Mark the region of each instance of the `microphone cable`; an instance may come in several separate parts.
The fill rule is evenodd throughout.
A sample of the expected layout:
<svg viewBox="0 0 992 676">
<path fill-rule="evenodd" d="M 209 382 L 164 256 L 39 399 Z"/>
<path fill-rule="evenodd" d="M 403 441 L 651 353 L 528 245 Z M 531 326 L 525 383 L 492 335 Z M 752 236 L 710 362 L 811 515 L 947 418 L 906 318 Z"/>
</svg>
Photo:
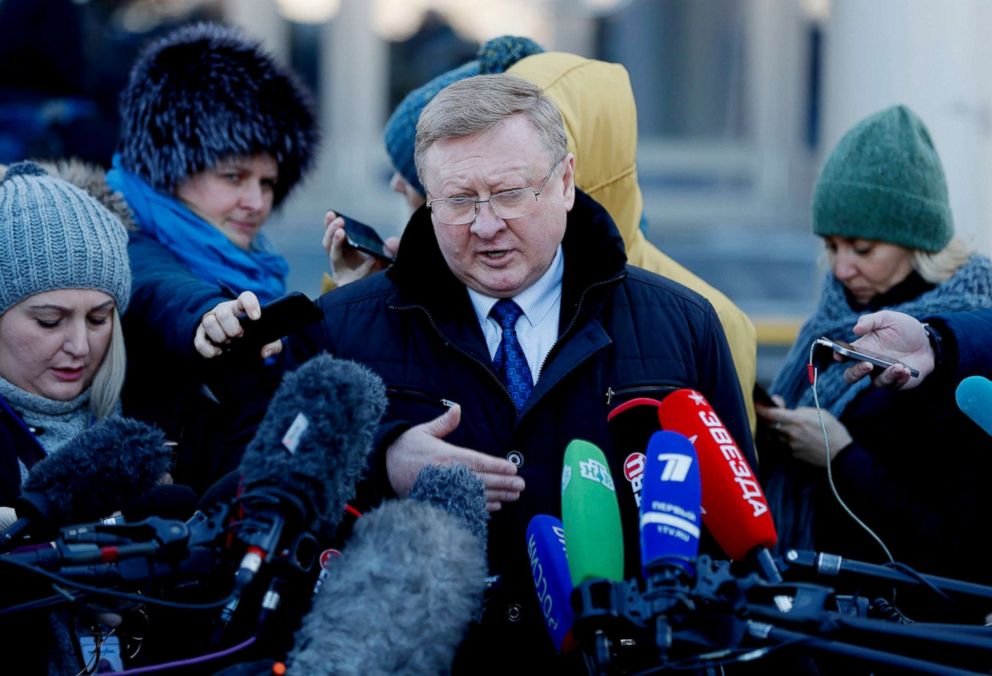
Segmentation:
<svg viewBox="0 0 992 676">
<path fill-rule="evenodd" d="M 61 586 L 79 590 L 93 595 L 117 598 L 141 604 L 153 605 L 182 610 L 210 610 L 222 607 L 228 603 L 232 597 L 231 593 L 222 599 L 205 603 L 191 603 L 177 602 L 150 596 L 125 592 L 114 589 L 97 587 L 63 577 L 55 573 L 38 568 L 30 564 L 0 556 L 0 563 L 4 563 L 45 578 Z M 6 615 L 20 609 L 24 609 L 34 602 L 0 609 L 0 616 Z M 67 591 L 54 587 L 71 600 L 71 596 Z M 48 601 L 52 597 L 46 597 L 43 601 Z"/>
<path fill-rule="evenodd" d="M 814 359 L 814 352 L 818 342 L 814 341 L 810 346 L 807 367 L 813 397 L 818 420 L 823 437 L 826 469 L 828 484 L 833 495 L 837 502 L 846 513 L 879 545 L 890 564 L 895 564 L 896 562 L 888 547 L 879 535 L 864 522 L 846 503 L 841 497 L 837 489 L 833 478 L 831 457 L 829 440 L 822 414 L 822 409 L 818 398 L 817 385 L 818 368 Z"/>
</svg>

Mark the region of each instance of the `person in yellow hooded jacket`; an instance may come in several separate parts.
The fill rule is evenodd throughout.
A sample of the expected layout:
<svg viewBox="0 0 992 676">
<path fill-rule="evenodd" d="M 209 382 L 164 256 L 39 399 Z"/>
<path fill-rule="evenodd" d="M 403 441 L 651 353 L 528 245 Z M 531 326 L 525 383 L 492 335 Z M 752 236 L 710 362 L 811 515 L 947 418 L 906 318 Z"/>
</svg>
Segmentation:
<svg viewBox="0 0 992 676">
<path fill-rule="evenodd" d="M 413 210 L 423 204 L 425 191 L 414 169 L 414 133 L 419 114 L 440 90 L 455 81 L 478 74 L 507 72 L 536 84 L 556 103 L 564 119 L 569 151 L 576 156 L 576 185 L 606 208 L 623 237 L 629 263 L 672 279 L 704 296 L 715 308 L 729 343 L 753 434 L 756 425 L 752 394 L 756 378 L 756 331 L 750 319 L 723 294 L 658 249 L 645 236 L 640 227 L 643 213 L 643 199 L 637 177 L 637 110 L 628 72 L 624 66 L 562 52 L 547 52 L 528 38 L 504 36 L 486 42 L 479 50 L 478 59 L 443 74 L 414 91 L 401 102 L 386 124 L 385 143 L 395 170 L 390 187 L 404 196 Z M 383 264 L 344 244 L 343 221 L 331 210 L 325 220 L 324 246 L 329 255 L 335 285 L 343 285 L 380 269 Z M 395 252 L 399 240 L 390 237 L 386 246 Z M 324 291 L 333 285 L 325 282 Z"/>
</svg>

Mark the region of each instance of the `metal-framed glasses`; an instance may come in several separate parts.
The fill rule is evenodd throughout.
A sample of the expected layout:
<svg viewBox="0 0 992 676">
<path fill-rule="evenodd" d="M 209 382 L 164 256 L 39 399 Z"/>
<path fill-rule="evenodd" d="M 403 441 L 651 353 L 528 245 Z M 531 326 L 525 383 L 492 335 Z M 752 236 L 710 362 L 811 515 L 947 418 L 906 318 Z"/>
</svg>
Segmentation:
<svg viewBox="0 0 992 676">
<path fill-rule="evenodd" d="M 519 218 L 527 215 L 536 203 L 551 177 L 564 158 L 560 158 L 552 166 L 538 188 L 527 187 L 508 190 L 491 194 L 488 199 L 480 200 L 465 196 L 459 196 L 429 200 L 426 205 L 439 223 L 446 225 L 465 225 L 473 223 L 476 219 L 481 205 L 487 203 L 498 218 L 505 220 Z"/>
</svg>

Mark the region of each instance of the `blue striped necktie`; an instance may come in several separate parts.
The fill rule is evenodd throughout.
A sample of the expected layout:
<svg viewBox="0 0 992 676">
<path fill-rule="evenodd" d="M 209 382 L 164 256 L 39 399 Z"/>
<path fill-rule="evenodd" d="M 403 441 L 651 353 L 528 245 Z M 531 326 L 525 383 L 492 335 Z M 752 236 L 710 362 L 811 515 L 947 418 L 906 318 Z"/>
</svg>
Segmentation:
<svg viewBox="0 0 992 676">
<path fill-rule="evenodd" d="M 516 322 L 522 314 L 522 310 L 512 299 L 500 299 L 489 313 L 502 327 L 502 336 L 494 357 L 494 364 L 499 375 L 507 387 L 516 408 L 521 409 L 533 390 L 533 382 L 530 370 L 515 331 Z"/>
</svg>

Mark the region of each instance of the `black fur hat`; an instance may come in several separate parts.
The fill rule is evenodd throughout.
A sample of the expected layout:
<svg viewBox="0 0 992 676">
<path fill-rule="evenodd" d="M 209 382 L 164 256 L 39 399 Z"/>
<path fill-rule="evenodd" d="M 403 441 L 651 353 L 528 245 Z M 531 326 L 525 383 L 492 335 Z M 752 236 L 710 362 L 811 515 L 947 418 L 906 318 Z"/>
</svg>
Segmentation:
<svg viewBox="0 0 992 676">
<path fill-rule="evenodd" d="M 181 181 L 230 157 L 268 153 L 277 160 L 279 176 L 273 200 L 277 206 L 312 165 L 319 138 L 311 94 L 291 71 L 280 66 L 258 43 L 236 28 L 216 24 L 202 23 L 179 28 L 148 46 L 133 66 L 127 88 L 120 96 L 121 134 L 118 150 L 124 168 L 138 175 L 158 190 L 171 194 Z"/>
</svg>

